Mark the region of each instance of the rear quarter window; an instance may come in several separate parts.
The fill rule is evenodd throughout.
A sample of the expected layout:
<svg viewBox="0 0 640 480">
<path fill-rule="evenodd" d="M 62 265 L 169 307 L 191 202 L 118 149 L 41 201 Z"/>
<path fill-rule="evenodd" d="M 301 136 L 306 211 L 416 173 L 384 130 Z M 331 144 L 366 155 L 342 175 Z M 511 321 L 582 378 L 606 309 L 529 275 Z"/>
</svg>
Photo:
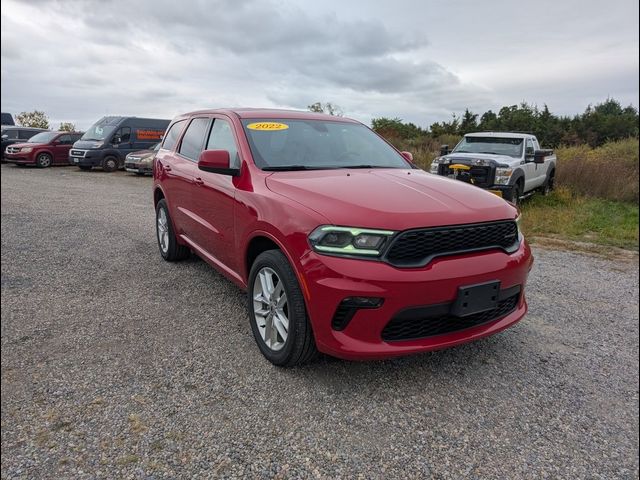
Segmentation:
<svg viewBox="0 0 640 480">
<path fill-rule="evenodd" d="M 165 136 L 162 146 L 163 149 L 172 150 L 175 148 L 181 132 L 187 120 L 181 120 L 176 122 L 170 127 Z"/>
</svg>

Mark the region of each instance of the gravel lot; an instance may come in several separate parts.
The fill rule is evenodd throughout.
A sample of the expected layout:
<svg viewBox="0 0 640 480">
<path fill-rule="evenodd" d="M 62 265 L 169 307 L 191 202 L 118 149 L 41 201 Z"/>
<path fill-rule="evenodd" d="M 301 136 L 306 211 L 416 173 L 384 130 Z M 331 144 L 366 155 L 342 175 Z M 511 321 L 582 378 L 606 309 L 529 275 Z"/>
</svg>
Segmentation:
<svg viewBox="0 0 640 480">
<path fill-rule="evenodd" d="M 538 249 L 528 291 L 531 312 L 518 326 L 491 338 L 455 349 L 383 362 L 351 363 L 325 357 L 303 368 L 284 370 L 273 367 L 260 355 L 249 330 L 243 293 L 197 258 L 178 264 L 163 263 L 156 249 L 150 179 L 121 173 L 82 172 L 66 167 L 43 170 L 1 166 L 2 247 L 2 478 L 175 478 L 214 477 L 289 478 L 464 478 L 638 478 L 638 261 L 609 261 L 582 255 Z"/>
</svg>

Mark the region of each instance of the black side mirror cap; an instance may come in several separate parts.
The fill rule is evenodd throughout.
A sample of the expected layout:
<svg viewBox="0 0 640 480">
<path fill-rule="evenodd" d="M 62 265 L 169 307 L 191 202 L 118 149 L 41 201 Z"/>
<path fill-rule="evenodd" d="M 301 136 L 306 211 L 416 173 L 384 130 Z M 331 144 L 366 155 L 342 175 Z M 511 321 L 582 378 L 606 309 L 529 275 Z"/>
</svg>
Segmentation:
<svg viewBox="0 0 640 480">
<path fill-rule="evenodd" d="M 440 155 L 442 156 L 446 155 L 450 153 L 449 146 L 447 145 L 442 145 L 440 149 Z"/>
</svg>

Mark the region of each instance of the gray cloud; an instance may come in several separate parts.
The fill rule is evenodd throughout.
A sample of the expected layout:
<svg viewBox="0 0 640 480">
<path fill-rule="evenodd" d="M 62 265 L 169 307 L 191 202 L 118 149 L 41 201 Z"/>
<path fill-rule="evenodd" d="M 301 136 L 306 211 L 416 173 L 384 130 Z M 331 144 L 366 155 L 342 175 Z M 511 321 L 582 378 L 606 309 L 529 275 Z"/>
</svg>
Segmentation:
<svg viewBox="0 0 640 480">
<path fill-rule="evenodd" d="M 425 125 L 468 107 L 478 111 L 524 100 L 559 105 L 563 113 L 581 111 L 587 103 L 610 96 L 637 103 L 637 26 L 624 19 L 638 7 L 629 0 L 613 1 L 594 23 L 595 0 L 576 2 L 580 10 L 542 0 L 535 22 L 521 24 L 523 9 L 508 1 L 493 8 L 473 2 L 380 2 L 327 0 L 321 4 L 282 1 L 232 0 L 177 2 L 144 0 L 134 2 L 85 0 L 21 2 L 6 0 L 2 10 L 2 110 L 15 112 L 37 108 L 47 111 L 55 121 L 70 120 L 85 128 L 102 114 L 130 114 L 168 117 L 197 108 L 225 106 L 276 106 L 302 108 L 316 101 L 335 101 L 347 114 L 368 122 L 374 116 L 397 116 Z M 574 22 L 565 22 L 561 31 L 543 15 L 571 12 Z M 617 27 L 598 32 L 599 24 Z M 597 69 L 605 61 L 606 69 Z"/>
</svg>

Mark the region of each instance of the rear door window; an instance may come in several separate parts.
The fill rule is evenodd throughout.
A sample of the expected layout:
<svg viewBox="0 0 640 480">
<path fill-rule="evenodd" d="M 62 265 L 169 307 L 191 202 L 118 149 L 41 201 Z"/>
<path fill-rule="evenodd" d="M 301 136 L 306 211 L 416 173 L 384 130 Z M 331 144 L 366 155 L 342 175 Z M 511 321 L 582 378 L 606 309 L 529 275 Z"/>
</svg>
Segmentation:
<svg viewBox="0 0 640 480">
<path fill-rule="evenodd" d="M 210 118 L 195 118 L 190 123 L 182 139 L 181 144 L 178 152 L 183 156 L 194 161 L 197 161 L 204 147 L 205 137 L 210 122 Z"/>
<path fill-rule="evenodd" d="M 174 149 L 176 145 L 186 120 L 182 120 L 175 123 L 170 127 L 165 136 L 164 140 L 162 144 L 162 148 L 170 150 Z"/>
<path fill-rule="evenodd" d="M 12 130 L 7 130 L 2 132 L 2 135 L 7 135 L 8 139 L 17 139 L 18 137 L 18 130 Z"/>
<path fill-rule="evenodd" d="M 70 145 L 72 142 L 71 135 L 65 135 L 67 134 L 63 135 L 62 135 L 57 139 L 60 144 L 66 145 Z"/>
<path fill-rule="evenodd" d="M 215 119 L 207 144 L 206 150 L 225 150 L 229 152 L 230 164 L 231 168 L 239 168 L 240 162 L 237 145 L 231 128 L 231 124 L 227 121 L 222 119 Z"/>
</svg>

